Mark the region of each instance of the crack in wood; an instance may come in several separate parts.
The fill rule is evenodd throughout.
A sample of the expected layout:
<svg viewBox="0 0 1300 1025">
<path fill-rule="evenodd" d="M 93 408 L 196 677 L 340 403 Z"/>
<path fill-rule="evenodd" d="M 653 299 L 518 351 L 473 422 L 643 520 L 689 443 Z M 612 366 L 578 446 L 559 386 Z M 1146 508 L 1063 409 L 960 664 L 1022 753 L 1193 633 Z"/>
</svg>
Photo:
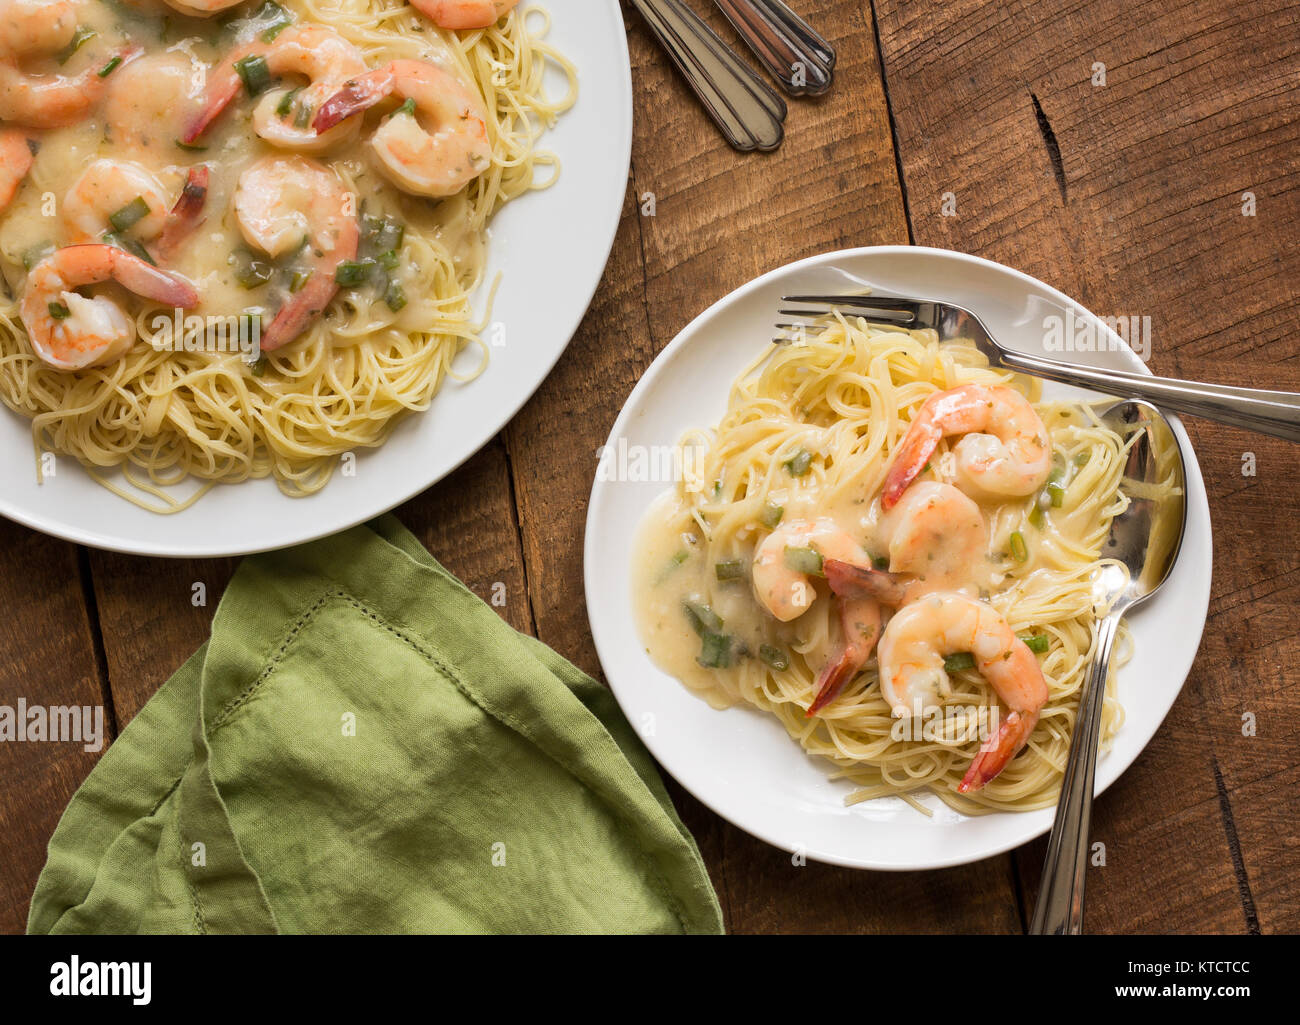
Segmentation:
<svg viewBox="0 0 1300 1025">
<path fill-rule="evenodd" d="M 1038 128 L 1045 144 L 1062 199 L 1063 205 L 1068 203 L 1066 178 L 1059 144 L 1053 128 L 1037 96 L 1031 90 L 1030 95 Z"/>
<path fill-rule="evenodd" d="M 1217 758 L 1213 755 L 1212 766 L 1219 804 L 1233 868 L 1237 880 L 1239 895 L 1248 933 L 1254 935 L 1259 935 L 1261 931 L 1256 907 L 1244 864 L 1240 842 L 1233 815 L 1229 798 Z"/>
</svg>

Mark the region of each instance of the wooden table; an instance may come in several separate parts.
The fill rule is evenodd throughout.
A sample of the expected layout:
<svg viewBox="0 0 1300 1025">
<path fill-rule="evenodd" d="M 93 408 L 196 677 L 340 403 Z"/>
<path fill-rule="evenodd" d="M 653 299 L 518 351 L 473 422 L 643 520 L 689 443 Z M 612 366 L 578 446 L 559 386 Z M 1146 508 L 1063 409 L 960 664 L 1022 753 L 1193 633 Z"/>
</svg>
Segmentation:
<svg viewBox="0 0 1300 1025">
<path fill-rule="evenodd" d="M 1154 372 L 1300 390 L 1300 158 L 1300 10 L 1292 0 L 1128 2 L 1047 0 L 794 0 L 840 50 L 836 89 L 825 100 L 792 102 L 786 145 L 774 156 L 734 154 L 712 129 L 635 14 L 627 10 L 636 95 L 636 142 L 621 227 L 599 294 L 566 356 L 526 409 L 465 468 L 398 512 L 436 556 L 483 597 L 506 585 L 504 616 L 594 674 L 599 672 L 583 606 L 581 537 L 597 453 L 626 395 L 658 351 L 700 310 L 754 276 L 795 259 L 842 247 L 909 242 L 984 255 L 1050 282 L 1102 316 L 1150 316 Z M 1300 502 L 1297 448 L 1230 428 L 1189 422 L 1211 501 L 1216 543 L 1210 615 L 1195 670 L 1163 727 L 1139 760 L 1097 804 L 1093 834 L 1106 845 L 1106 865 L 1089 873 L 1088 927 L 1094 932 L 1283 932 L 1300 930 Z M 104 704 L 114 735 L 204 638 L 233 562 L 158 561 L 90 551 L 0 521 L 0 704 Z M 732 828 L 673 785 L 673 796 L 701 846 L 733 932 L 1023 931 L 1037 888 L 1043 842 L 962 869 L 881 875 L 792 862 L 789 856 Z M 0 743 L 0 930 L 19 931 L 56 819 L 97 758 L 74 745 Z M 191 604 L 195 582 L 207 587 L 207 607 Z M 714 9 L 708 12 L 724 39 L 736 38 Z M 654 216 L 641 213 L 646 193 L 655 195 Z"/>
</svg>

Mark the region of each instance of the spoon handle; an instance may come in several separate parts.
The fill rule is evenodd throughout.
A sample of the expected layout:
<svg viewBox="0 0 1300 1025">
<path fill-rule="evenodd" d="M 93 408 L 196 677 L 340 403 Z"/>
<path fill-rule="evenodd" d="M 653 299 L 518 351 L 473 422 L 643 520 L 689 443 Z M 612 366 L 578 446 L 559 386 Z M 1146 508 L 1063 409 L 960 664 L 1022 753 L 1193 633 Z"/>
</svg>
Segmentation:
<svg viewBox="0 0 1300 1025">
<path fill-rule="evenodd" d="M 1101 718 L 1110 658 L 1121 618 L 1121 610 L 1114 610 L 1100 622 L 1097 653 L 1091 665 L 1081 693 L 1080 704 L 1059 800 L 1042 873 L 1042 878 L 1030 930 L 1035 935 L 1077 935 L 1082 933 L 1085 881 L 1089 848 L 1089 834 Z"/>
</svg>

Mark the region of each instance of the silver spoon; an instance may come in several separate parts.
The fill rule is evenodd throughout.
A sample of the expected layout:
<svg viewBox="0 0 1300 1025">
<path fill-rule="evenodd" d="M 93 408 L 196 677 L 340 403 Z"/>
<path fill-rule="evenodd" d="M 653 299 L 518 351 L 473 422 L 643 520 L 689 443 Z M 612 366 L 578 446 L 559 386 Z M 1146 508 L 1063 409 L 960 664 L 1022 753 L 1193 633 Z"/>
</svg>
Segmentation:
<svg viewBox="0 0 1300 1025">
<path fill-rule="evenodd" d="M 1112 649 L 1123 615 L 1153 595 L 1166 580 L 1178 555 L 1183 535 L 1186 505 L 1184 463 L 1178 441 L 1168 423 L 1154 405 L 1129 399 L 1109 408 L 1102 416 L 1103 422 L 1126 438 L 1140 431 L 1128 454 L 1122 490 L 1130 496 L 1130 506 L 1113 520 L 1110 534 L 1102 550 L 1102 558 L 1118 560 L 1128 571 L 1112 564 L 1099 569 L 1093 584 L 1094 607 L 1105 614 L 1098 629 L 1097 652 L 1081 691 L 1080 705 L 1030 931 L 1034 934 L 1081 934 L 1089 833 L 1101 715 Z M 1176 488 L 1157 497 L 1143 494 L 1144 485 L 1152 485 L 1171 480 Z"/>
</svg>

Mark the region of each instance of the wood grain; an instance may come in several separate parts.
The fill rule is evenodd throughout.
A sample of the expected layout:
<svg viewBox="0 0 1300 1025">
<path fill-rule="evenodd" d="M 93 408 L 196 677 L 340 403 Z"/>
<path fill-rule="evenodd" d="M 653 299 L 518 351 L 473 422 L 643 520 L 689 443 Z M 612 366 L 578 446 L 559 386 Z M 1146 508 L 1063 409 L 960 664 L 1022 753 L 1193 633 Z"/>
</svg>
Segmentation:
<svg viewBox="0 0 1300 1025">
<path fill-rule="evenodd" d="M 41 535 L 0 519 L 0 627 L 0 704 L 17 712 L 21 699 L 31 706 L 93 706 L 102 708 L 105 749 L 115 734 L 84 592 L 83 565 L 74 546 Z M 15 933 L 25 930 L 29 899 L 45 859 L 46 845 L 68 801 L 98 759 L 98 753 L 85 751 L 83 743 L 21 742 L 16 739 L 0 743 L 0 932 Z"/>
<path fill-rule="evenodd" d="M 1008 263 L 1054 284 L 1100 315 L 1152 317 L 1152 370 L 1226 380 L 1229 360 L 1253 383 L 1294 380 L 1300 319 L 1292 287 L 1300 268 L 1296 150 L 1300 128 L 1294 118 L 1297 9 L 1281 1 L 1240 7 L 1182 0 L 1159 5 L 953 2 L 937 20 L 930 5 L 877 0 L 882 51 L 916 241 L 972 252 Z M 1294 486 L 1295 448 L 1230 429 L 1190 424 L 1209 492 L 1217 536 L 1210 617 L 1195 670 L 1164 727 L 1143 757 L 1098 805 L 1094 833 L 1109 846 L 1106 867 L 1090 873 L 1089 924 L 1097 931 L 1245 931 L 1295 928 L 1299 874 L 1293 826 L 1300 802 L 1295 786 L 1298 644 L 1295 612 L 1300 576 L 1293 529 L 1300 502 Z M 1038 842 L 1018 855 L 1031 906 L 1044 846 Z M 1269 726 L 1252 739 L 1241 736 L 1242 714 L 1250 711 Z M 1241 477 L 1244 451 L 1255 451 L 1261 468 L 1254 479 Z M 956 216 L 941 216 L 944 192 L 956 198 Z M 1243 216 L 1247 191 L 1255 194 L 1256 216 Z M 1105 64 L 1105 86 L 1092 83 L 1097 63 Z"/>
</svg>

